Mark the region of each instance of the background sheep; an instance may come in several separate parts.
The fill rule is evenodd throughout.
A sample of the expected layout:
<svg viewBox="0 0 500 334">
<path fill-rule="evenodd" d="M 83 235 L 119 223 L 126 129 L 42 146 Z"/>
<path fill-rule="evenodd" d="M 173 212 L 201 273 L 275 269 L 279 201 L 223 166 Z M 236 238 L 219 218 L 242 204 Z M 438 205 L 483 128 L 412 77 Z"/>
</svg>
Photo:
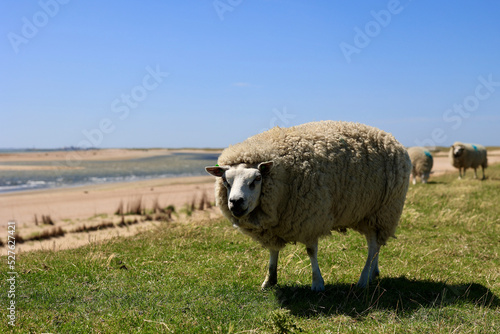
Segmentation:
<svg viewBox="0 0 500 334">
<path fill-rule="evenodd" d="M 482 168 L 483 175 L 482 179 L 485 179 L 485 173 L 484 169 L 487 168 L 487 152 L 485 147 L 481 145 L 467 143 L 455 142 L 451 147 L 449 152 L 449 156 L 451 164 L 455 167 L 459 169 L 459 179 L 461 179 L 462 175 L 461 171 L 463 167 L 463 175 L 465 178 L 465 172 L 467 168 L 474 168 L 474 178 L 477 178 L 477 169 L 480 165 Z"/>
<path fill-rule="evenodd" d="M 416 177 L 419 176 L 422 183 L 427 183 L 429 177 L 433 166 L 433 157 L 431 153 L 426 149 L 422 147 L 412 147 L 408 149 L 408 153 L 410 157 L 412 164 L 412 172 L 413 184 L 416 184 Z"/>
<path fill-rule="evenodd" d="M 217 166 L 205 168 L 209 173 L 217 177 L 215 187 L 216 201 L 224 215 L 242 232 L 250 236 L 270 250 L 269 270 L 262 288 L 277 284 L 277 266 L 279 251 L 288 243 L 299 242 L 305 244 L 312 266 L 312 290 L 319 291 L 324 290 L 324 283 L 317 260 L 318 238 L 329 234 L 332 230 L 341 231 L 351 228 L 366 236 L 368 244 L 368 258 L 357 285 L 363 287 L 378 275 L 378 255 L 380 248 L 395 232 L 403 207 L 408 186 L 411 163 L 405 148 L 395 140 L 393 136 L 378 129 L 357 123 L 321 121 L 288 128 L 275 128 L 249 138 L 243 142 L 227 148 L 220 155 Z"/>
</svg>

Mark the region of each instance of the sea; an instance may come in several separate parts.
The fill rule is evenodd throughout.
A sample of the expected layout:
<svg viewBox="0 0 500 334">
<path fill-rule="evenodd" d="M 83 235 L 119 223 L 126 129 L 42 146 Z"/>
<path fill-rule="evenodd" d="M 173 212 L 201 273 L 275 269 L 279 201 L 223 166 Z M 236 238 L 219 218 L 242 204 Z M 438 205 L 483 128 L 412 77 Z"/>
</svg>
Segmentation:
<svg viewBox="0 0 500 334">
<path fill-rule="evenodd" d="M 219 153 L 172 153 L 171 154 L 137 159 L 102 161 L 79 161 L 76 168 L 52 168 L 56 166 L 68 166 L 67 161 L 14 161 L 10 162 L 0 161 L 0 165 L 33 166 L 51 166 L 51 169 L 9 170 L 0 170 L 0 193 L 24 191 L 40 189 L 70 187 L 119 182 L 129 182 L 148 179 L 167 178 L 208 175 L 203 167 L 216 164 Z"/>
</svg>

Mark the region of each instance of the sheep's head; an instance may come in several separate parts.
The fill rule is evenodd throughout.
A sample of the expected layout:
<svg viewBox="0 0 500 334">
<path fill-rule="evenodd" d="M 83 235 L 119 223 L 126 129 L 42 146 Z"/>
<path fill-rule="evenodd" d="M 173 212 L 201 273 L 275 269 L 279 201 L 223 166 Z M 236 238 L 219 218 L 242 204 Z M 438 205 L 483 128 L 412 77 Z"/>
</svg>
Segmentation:
<svg viewBox="0 0 500 334">
<path fill-rule="evenodd" d="M 430 176 L 430 172 L 425 172 L 427 173 L 423 173 L 421 177 L 422 177 L 422 183 L 427 183 Z"/>
<path fill-rule="evenodd" d="M 453 156 L 456 158 L 460 157 L 463 153 L 465 149 L 464 146 L 460 145 L 454 145 L 451 147 L 453 154 Z"/>
<path fill-rule="evenodd" d="M 272 161 L 259 163 L 257 166 L 250 166 L 245 164 L 241 164 L 232 166 L 222 166 L 206 167 L 206 171 L 210 174 L 217 177 L 221 177 L 224 185 L 227 189 L 228 207 L 232 215 L 236 218 L 241 218 L 249 214 L 259 205 L 261 190 L 263 179 L 270 171 L 273 165 Z"/>
</svg>

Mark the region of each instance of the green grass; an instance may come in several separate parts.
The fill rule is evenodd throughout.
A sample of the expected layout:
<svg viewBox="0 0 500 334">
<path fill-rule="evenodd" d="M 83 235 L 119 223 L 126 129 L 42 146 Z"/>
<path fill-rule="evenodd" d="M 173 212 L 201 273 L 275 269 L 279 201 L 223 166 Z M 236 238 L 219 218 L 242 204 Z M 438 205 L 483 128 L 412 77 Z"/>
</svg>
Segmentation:
<svg viewBox="0 0 500 334">
<path fill-rule="evenodd" d="M 280 255 L 278 274 L 279 286 L 263 292 L 259 288 L 265 276 L 268 252 L 247 237 L 238 233 L 224 220 L 190 224 L 163 224 L 161 228 L 126 239 L 122 238 L 77 249 L 57 252 L 43 251 L 19 254 L 15 268 L 19 274 L 16 284 L 17 319 L 15 328 L 8 326 L 5 314 L 8 303 L 7 269 L 2 271 L 0 302 L 2 313 L 0 332 L 41 333 L 269 333 L 500 333 L 500 164 L 487 169 L 488 180 L 456 179 L 456 174 L 432 177 L 430 184 L 410 186 L 397 237 L 382 248 L 380 259 L 381 278 L 368 289 L 360 291 L 354 287 L 366 259 L 366 245 L 363 237 L 355 232 L 335 234 L 320 241 L 319 260 L 327 290 L 322 293 L 310 292 L 311 275 L 309 260 L 303 245 L 288 245 Z M 2 257 L 2 266 L 6 268 L 7 257 Z"/>
</svg>

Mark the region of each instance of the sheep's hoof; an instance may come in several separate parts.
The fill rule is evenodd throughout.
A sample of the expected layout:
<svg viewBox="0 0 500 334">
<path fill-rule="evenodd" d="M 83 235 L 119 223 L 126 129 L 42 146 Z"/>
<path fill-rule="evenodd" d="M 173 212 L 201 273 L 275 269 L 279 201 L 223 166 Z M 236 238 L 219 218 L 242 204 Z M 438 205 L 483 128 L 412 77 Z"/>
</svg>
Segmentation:
<svg viewBox="0 0 500 334">
<path fill-rule="evenodd" d="M 367 283 L 363 282 L 358 281 L 356 285 L 356 288 L 361 289 L 365 289 L 367 285 L 365 284 Z"/>
<path fill-rule="evenodd" d="M 325 289 L 324 285 L 312 285 L 311 288 L 312 291 L 319 292 L 325 291 Z"/>
<path fill-rule="evenodd" d="M 277 280 L 272 280 L 266 279 L 263 283 L 261 287 L 262 290 L 265 290 L 274 286 L 277 284 Z"/>
<path fill-rule="evenodd" d="M 320 292 L 325 290 L 324 283 L 325 282 L 321 279 L 320 281 L 316 282 L 313 281 L 311 288 L 312 291 Z"/>
<path fill-rule="evenodd" d="M 374 280 L 373 278 L 369 280 L 361 280 L 361 279 L 357 282 L 356 287 L 360 289 L 364 289 L 368 287 Z"/>
<path fill-rule="evenodd" d="M 373 271 L 371 278 L 367 279 L 363 279 L 363 277 L 360 277 L 359 281 L 357 282 L 356 287 L 363 289 L 370 285 L 372 283 L 379 277 L 380 273 L 378 269 L 377 269 Z"/>
</svg>

